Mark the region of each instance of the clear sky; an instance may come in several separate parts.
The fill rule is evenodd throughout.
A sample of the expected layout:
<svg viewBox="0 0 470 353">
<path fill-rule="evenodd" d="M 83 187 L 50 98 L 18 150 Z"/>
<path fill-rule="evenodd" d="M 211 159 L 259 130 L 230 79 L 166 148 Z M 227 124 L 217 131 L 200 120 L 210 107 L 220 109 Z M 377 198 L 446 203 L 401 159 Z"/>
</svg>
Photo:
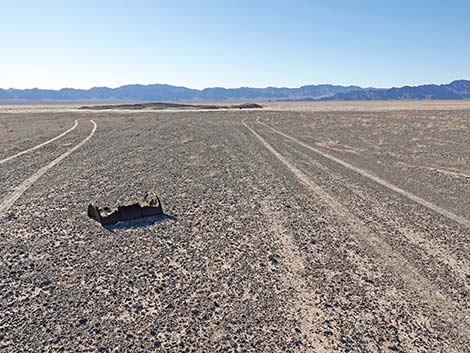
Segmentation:
<svg viewBox="0 0 470 353">
<path fill-rule="evenodd" d="M 0 88 L 47 88 L 107 86 L 113 87 L 133 83 L 165 83 L 196 88 L 219 86 L 232 87 L 298 86 L 323 83 L 383 87 L 432 83 L 444 83 L 461 78 L 470 79 L 470 0 L 432 0 L 384 1 L 378 0 L 303 0 L 212 0 L 153 0 L 41 0 L 0 0 Z"/>
</svg>

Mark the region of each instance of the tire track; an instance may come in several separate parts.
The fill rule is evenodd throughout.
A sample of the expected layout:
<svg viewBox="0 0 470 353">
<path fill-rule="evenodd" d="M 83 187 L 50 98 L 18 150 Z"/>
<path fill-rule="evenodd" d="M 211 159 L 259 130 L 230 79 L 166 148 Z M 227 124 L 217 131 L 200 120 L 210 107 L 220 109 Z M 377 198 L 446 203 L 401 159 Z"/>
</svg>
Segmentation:
<svg viewBox="0 0 470 353">
<path fill-rule="evenodd" d="M 92 120 L 89 121 L 93 124 L 93 128 L 91 132 L 86 138 L 63 154 L 58 157 L 48 164 L 40 169 L 25 180 L 21 184 L 16 187 L 14 191 L 0 202 L 0 217 L 2 217 L 6 212 L 22 194 L 26 191 L 42 176 L 59 163 L 66 158 L 76 150 L 85 144 L 94 134 L 97 128 L 97 124 Z"/>
<path fill-rule="evenodd" d="M 424 301 L 441 308 L 440 312 L 446 320 L 456 326 L 459 334 L 466 335 L 470 332 L 466 325 L 468 313 L 462 308 L 455 310 L 459 306 L 453 300 L 445 297 L 436 289 L 434 285 L 421 276 L 414 268 L 404 257 L 397 253 L 385 242 L 378 236 L 369 230 L 362 221 L 355 216 L 338 201 L 316 184 L 303 172 L 296 167 L 285 157 L 276 150 L 260 135 L 246 124 L 243 119 L 242 124 L 260 141 L 262 145 L 280 161 L 306 186 L 323 202 L 331 208 L 338 218 L 339 221 L 343 221 L 353 232 L 353 235 L 364 245 L 369 248 L 379 256 L 388 265 L 395 271 L 398 276 L 406 281 L 411 289 Z"/>
<path fill-rule="evenodd" d="M 24 154 L 31 152 L 51 143 L 63 137 L 75 129 L 78 125 L 78 121 L 76 119 L 75 122 L 73 126 L 59 135 L 55 137 L 40 144 L 11 156 L 5 158 L 1 160 L 0 159 L 0 164 L 2 164 L 13 159 L 18 157 Z"/>
<path fill-rule="evenodd" d="M 282 223 L 282 213 L 274 208 L 271 200 L 268 198 L 261 203 L 261 210 L 269 225 L 270 231 L 276 235 L 280 245 L 280 251 L 285 259 L 287 276 L 283 278 L 287 287 L 291 287 L 295 290 L 296 296 L 294 300 L 293 309 L 294 313 L 302 315 L 299 322 L 302 333 L 308 343 L 308 352 L 326 353 L 332 351 L 325 347 L 321 337 L 316 332 L 318 324 L 318 318 L 322 317 L 322 311 L 315 305 L 316 299 L 315 293 L 309 288 L 303 277 L 305 270 L 305 264 L 306 260 L 299 249 L 296 245 L 292 236 Z"/>
<path fill-rule="evenodd" d="M 423 256 L 430 260 L 438 259 L 441 264 L 452 270 L 454 274 L 458 277 L 463 285 L 467 288 L 467 275 L 470 271 L 466 261 L 455 255 L 455 249 L 450 248 L 446 242 L 431 239 L 423 232 L 409 225 L 405 225 L 397 221 L 390 211 L 378 200 L 366 196 L 367 192 L 363 187 L 351 182 L 325 165 L 316 160 L 306 152 L 299 152 L 307 158 L 303 165 L 313 167 L 322 174 L 327 175 L 336 186 L 340 186 L 346 190 L 352 195 L 354 194 L 359 199 L 355 205 L 350 203 L 348 208 L 358 217 L 367 222 L 370 215 L 374 214 L 380 218 L 380 227 L 375 220 L 375 226 L 384 230 L 389 229 L 395 229 L 395 234 L 399 234 L 401 238 L 406 240 L 410 245 L 412 244 L 420 250 L 419 255 L 413 259 Z M 356 205 L 364 205 L 360 209 Z M 291 147 L 295 150 L 294 143 Z"/>
<path fill-rule="evenodd" d="M 354 166 L 342 160 L 303 142 L 272 127 L 264 123 L 259 123 L 262 125 L 270 129 L 276 133 L 310 150 L 320 155 L 325 158 L 337 163 L 348 169 L 381 185 L 386 188 L 407 198 L 412 201 L 417 203 L 465 227 L 470 229 L 470 220 L 467 219 L 452 212 L 438 206 L 420 197 L 402 189 L 395 185 L 379 177 L 374 175 L 363 169 Z"/>
</svg>

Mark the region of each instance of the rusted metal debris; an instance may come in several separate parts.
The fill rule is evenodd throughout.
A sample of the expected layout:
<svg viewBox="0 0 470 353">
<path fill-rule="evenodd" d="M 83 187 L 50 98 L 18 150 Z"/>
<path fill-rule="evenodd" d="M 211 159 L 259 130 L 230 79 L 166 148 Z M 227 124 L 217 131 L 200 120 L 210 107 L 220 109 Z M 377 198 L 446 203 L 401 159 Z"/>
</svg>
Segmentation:
<svg viewBox="0 0 470 353">
<path fill-rule="evenodd" d="M 130 205 L 120 206 L 116 208 L 102 207 L 104 208 L 97 207 L 92 204 L 88 205 L 88 216 L 105 226 L 114 224 L 118 222 L 127 221 L 162 215 L 163 213 L 162 205 L 157 195 L 147 194 L 145 197 L 136 203 Z"/>
</svg>

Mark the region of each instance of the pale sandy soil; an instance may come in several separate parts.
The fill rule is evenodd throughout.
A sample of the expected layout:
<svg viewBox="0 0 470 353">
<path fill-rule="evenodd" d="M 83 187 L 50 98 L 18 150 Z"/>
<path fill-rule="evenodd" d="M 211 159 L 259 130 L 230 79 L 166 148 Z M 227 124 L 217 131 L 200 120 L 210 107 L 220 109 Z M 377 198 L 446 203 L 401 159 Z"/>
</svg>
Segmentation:
<svg viewBox="0 0 470 353">
<path fill-rule="evenodd" d="M 463 110 L 470 109 L 470 100 L 411 100 L 409 101 L 368 101 L 308 102 L 254 102 L 263 106 L 265 110 L 298 111 L 305 111 L 309 112 L 320 111 L 378 111 L 401 110 Z M 87 105 L 92 105 L 94 104 L 80 103 L 62 104 L 59 103 L 55 104 L 0 104 L 0 113 L 17 112 L 42 112 L 75 111 L 82 106 Z M 236 101 L 220 102 L 208 101 L 206 102 L 197 102 L 197 104 L 239 104 L 240 102 Z M 172 109 L 168 109 L 168 111 L 179 111 Z"/>
</svg>

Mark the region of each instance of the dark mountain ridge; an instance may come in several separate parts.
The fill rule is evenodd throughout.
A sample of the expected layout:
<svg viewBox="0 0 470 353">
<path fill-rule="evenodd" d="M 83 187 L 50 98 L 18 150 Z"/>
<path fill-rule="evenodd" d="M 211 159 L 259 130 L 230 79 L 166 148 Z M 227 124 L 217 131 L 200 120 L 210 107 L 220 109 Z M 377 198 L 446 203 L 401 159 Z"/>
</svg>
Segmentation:
<svg viewBox="0 0 470 353">
<path fill-rule="evenodd" d="M 437 85 L 433 84 L 414 86 L 410 86 L 396 87 L 388 89 L 378 89 L 370 88 L 347 92 L 340 92 L 331 96 L 320 98 L 320 100 L 336 100 L 340 101 L 363 100 L 411 100 L 434 99 L 470 99 L 470 80 L 457 80 L 447 84 Z"/>
<path fill-rule="evenodd" d="M 137 101 L 141 102 L 154 101 L 212 101 L 261 100 L 273 100 L 289 98 L 295 99 L 310 98 L 320 98 L 361 89 L 360 87 L 355 86 L 315 85 L 303 86 L 299 88 L 279 88 L 275 87 L 259 88 L 242 87 L 238 88 L 227 88 L 217 87 L 200 90 L 162 84 L 153 84 L 151 85 L 127 85 L 116 88 L 95 87 L 88 90 L 68 88 L 57 90 L 26 89 L 22 90 L 16 89 L 0 89 L 0 100 L 33 101 L 71 101 L 75 100 L 80 101 L 93 100 L 98 101 L 102 100 L 111 101 Z"/>
<path fill-rule="evenodd" d="M 116 88 L 96 87 L 86 90 L 82 89 L 66 88 L 58 90 L 47 90 L 35 88 L 31 89 L 0 89 L 0 101 L 5 102 L 69 102 L 78 101 L 153 102 L 204 101 L 259 101 L 276 100 L 298 101 L 321 100 L 389 100 L 412 99 L 465 99 L 470 98 L 470 80 L 458 80 L 448 84 L 436 85 L 432 84 L 428 85 L 396 87 L 388 89 L 372 88 L 363 88 L 356 86 L 344 86 L 324 84 L 318 85 L 308 85 L 297 88 L 276 87 L 256 88 L 247 87 L 233 88 L 224 88 L 220 87 L 206 88 L 201 90 L 163 84 L 139 85 L 140 84 L 126 85 Z"/>
</svg>

